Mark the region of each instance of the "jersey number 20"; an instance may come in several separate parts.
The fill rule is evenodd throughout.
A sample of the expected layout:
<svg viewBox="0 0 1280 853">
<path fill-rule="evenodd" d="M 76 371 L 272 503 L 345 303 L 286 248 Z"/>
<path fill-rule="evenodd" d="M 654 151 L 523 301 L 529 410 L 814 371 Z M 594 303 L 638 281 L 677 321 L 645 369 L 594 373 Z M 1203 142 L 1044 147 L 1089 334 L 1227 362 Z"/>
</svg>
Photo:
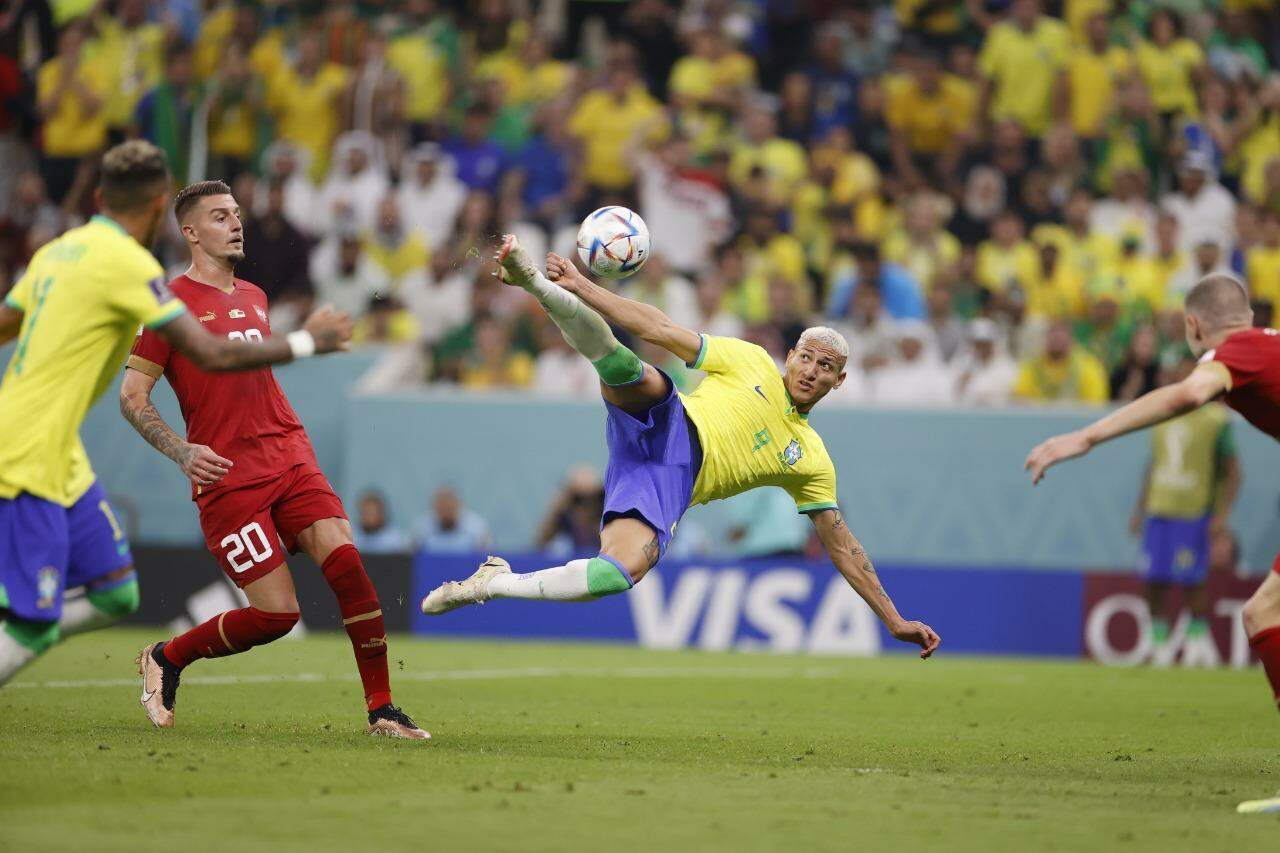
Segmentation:
<svg viewBox="0 0 1280 853">
<path fill-rule="evenodd" d="M 237 574 L 248 570 L 255 564 L 263 562 L 273 554 L 273 548 L 260 524 L 254 521 L 237 532 L 229 534 L 221 540 L 220 546 L 227 550 L 226 559 Z M 242 563 L 237 560 L 243 555 L 247 555 L 248 559 Z"/>
<path fill-rule="evenodd" d="M 233 340 L 252 341 L 261 342 L 263 339 L 263 334 L 257 329 L 251 328 L 243 331 L 235 330 L 228 332 L 228 339 Z"/>
</svg>

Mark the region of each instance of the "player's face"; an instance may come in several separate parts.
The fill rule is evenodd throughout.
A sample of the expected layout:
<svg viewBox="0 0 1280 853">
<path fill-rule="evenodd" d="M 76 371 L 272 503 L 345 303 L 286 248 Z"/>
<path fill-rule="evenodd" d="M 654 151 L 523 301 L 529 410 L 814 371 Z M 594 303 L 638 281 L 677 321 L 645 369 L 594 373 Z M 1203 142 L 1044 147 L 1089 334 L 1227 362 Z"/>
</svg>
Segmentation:
<svg viewBox="0 0 1280 853">
<path fill-rule="evenodd" d="M 244 259 L 243 231 L 239 208 L 233 196 L 229 194 L 209 196 L 203 200 L 198 213 L 189 224 L 198 240 L 198 245 L 204 253 L 215 259 L 238 263 Z"/>
<path fill-rule="evenodd" d="M 813 342 L 805 342 L 789 352 L 785 366 L 784 381 L 793 402 L 802 411 L 807 411 L 833 389 L 841 384 L 845 377 L 845 359 L 834 350 Z"/>
</svg>

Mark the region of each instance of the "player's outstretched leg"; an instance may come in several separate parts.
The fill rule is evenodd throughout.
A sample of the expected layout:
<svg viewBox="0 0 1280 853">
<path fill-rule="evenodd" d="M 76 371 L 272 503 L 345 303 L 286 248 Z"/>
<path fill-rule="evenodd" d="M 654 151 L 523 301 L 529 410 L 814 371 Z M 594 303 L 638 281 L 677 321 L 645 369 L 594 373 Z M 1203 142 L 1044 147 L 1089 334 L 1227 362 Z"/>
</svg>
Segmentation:
<svg viewBox="0 0 1280 853">
<path fill-rule="evenodd" d="M 298 534 L 299 546 L 320 565 L 323 575 L 337 599 L 345 630 L 349 637 L 364 690 L 368 719 L 366 733 L 415 740 L 428 740 L 431 736 L 393 703 L 388 664 L 388 648 L 382 611 L 377 592 L 352 541 L 349 523 L 345 519 L 333 517 L 317 520 Z"/>
<path fill-rule="evenodd" d="M 668 393 L 667 382 L 657 370 L 646 366 L 634 352 L 619 342 L 605 320 L 576 296 L 548 279 L 537 268 L 513 235 L 507 235 L 496 257 L 502 268 L 502 279 L 508 283 L 523 288 L 537 299 L 560 329 L 566 341 L 578 352 L 591 361 L 601 379 L 606 399 L 628 411 L 641 411 L 662 401 Z"/>
<path fill-rule="evenodd" d="M 1242 613 L 1245 628 L 1251 647 L 1261 660 L 1272 690 L 1277 709 L 1280 710 L 1280 555 L 1278 555 L 1272 570 L 1245 605 Z"/>
<path fill-rule="evenodd" d="M 420 604 L 425 615 L 439 615 L 469 604 L 479 604 L 494 598 L 565 601 L 588 601 L 627 591 L 656 563 L 658 554 L 658 537 L 646 523 L 633 518 L 619 518 L 609 521 L 602 532 L 602 550 L 596 558 L 573 560 L 563 565 L 528 573 L 512 573 L 508 562 L 498 557 L 489 557 L 472 576 L 461 582 L 446 582 L 429 593 Z"/>
<path fill-rule="evenodd" d="M 59 629 L 62 638 L 107 627 L 136 612 L 140 604 L 140 590 L 136 573 L 131 565 L 86 584 L 83 595 L 65 598 L 62 615 L 59 621 Z"/>
<path fill-rule="evenodd" d="M 291 631 L 300 617 L 292 578 L 286 565 L 281 565 L 243 588 L 252 606 L 224 612 L 168 641 L 153 643 L 144 648 L 136 661 L 142 678 L 142 693 L 140 701 L 154 726 L 164 728 L 173 726 L 177 691 L 182 670 L 196 660 L 239 654 L 281 638 Z"/>
</svg>

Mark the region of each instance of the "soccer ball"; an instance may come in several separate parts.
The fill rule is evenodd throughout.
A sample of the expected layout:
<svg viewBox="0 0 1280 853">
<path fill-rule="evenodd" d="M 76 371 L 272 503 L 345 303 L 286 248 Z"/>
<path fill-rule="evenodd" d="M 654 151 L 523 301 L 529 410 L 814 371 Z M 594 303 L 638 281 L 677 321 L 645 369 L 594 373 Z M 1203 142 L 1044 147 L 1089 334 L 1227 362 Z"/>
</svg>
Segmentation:
<svg viewBox="0 0 1280 853">
<path fill-rule="evenodd" d="M 577 236 L 577 249 L 582 262 L 597 276 L 608 279 L 619 279 L 629 276 L 643 266 L 649 255 L 649 232 L 642 218 L 630 209 L 620 206 L 606 206 L 596 210 L 584 219 Z"/>
</svg>

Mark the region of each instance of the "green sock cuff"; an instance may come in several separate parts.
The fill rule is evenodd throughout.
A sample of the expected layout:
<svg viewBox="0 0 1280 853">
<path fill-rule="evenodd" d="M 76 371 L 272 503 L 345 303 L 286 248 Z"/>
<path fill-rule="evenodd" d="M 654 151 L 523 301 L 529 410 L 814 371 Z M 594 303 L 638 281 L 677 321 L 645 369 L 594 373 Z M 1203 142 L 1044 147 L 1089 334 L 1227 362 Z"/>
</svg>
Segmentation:
<svg viewBox="0 0 1280 853">
<path fill-rule="evenodd" d="M 620 566 L 608 558 L 596 557 L 589 560 L 587 566 L 587 572 L 588 592 L 594 597 L 598 597 L 625 592 L 633 585 L 628 573 Z"/>
<path fill-rule="evenodd" d="M 123 618 L 136 612 L 140 605 L 140 588 L 135 574 L 125 581 L 108 588 L 87 590 L 86 597 L 96 609 L 114 618 Z"/>
<path fill-rule="evenodd" d="M 10 619 L 5 622 L 3 626 L 4 631 L 19 644 L 37 655 L 41 654 L 57 642 L 60 633 L 57 622 L 40 622 Z"/>
<path fill-rule="evenodd" d="M 620 343 L 612 353 L 592 362 L 592 363 L 604 384 L 613 387 L 624 386 L 638 382 L 644 376 L 644 365 L 635 353 Z"/>
</svg>

